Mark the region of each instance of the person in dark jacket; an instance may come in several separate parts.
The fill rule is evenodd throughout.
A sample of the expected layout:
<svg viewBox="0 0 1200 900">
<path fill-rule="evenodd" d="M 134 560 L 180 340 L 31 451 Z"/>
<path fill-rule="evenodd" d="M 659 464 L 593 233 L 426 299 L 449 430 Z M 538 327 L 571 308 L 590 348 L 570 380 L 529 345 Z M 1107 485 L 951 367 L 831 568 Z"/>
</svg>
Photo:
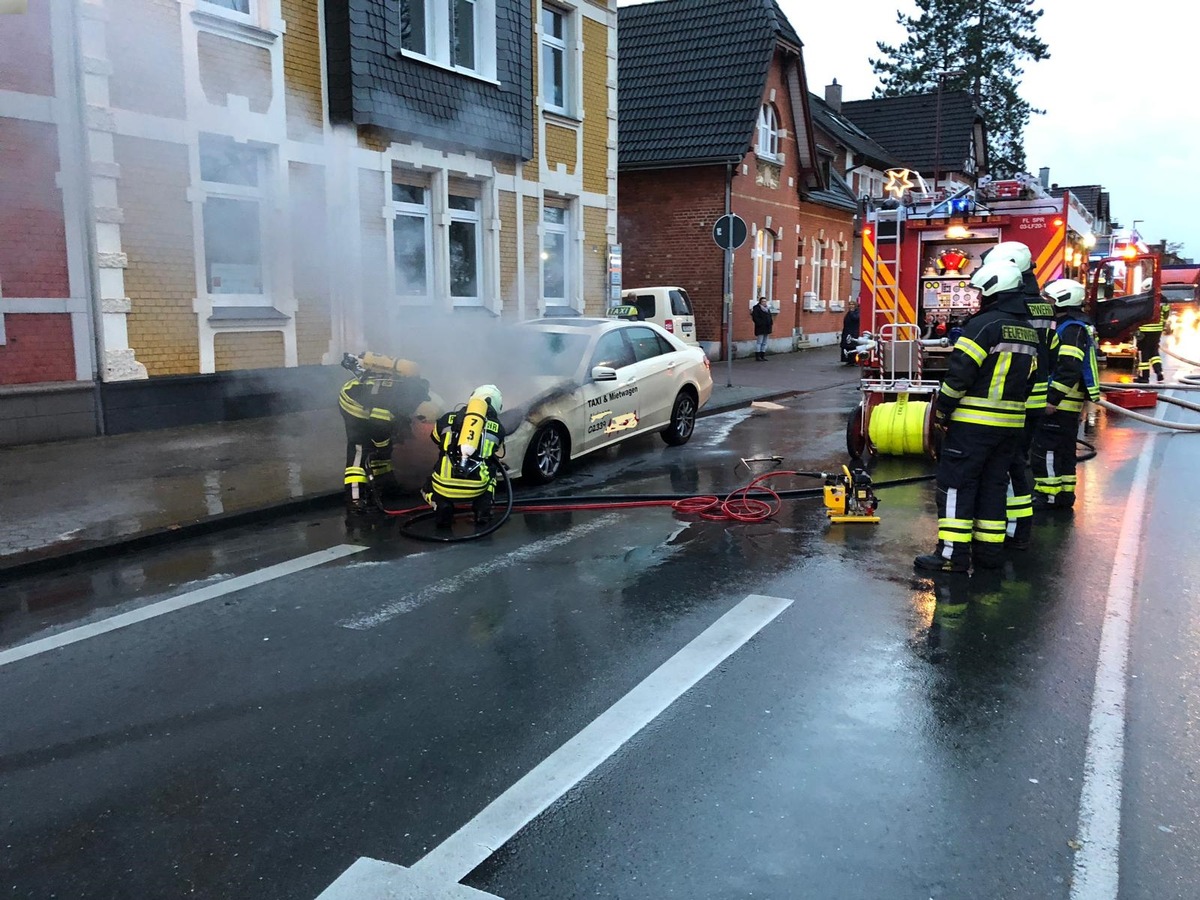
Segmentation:
<svg viewBox="0 0 1200 900">
<path fill-rule="evenodd" d="M 844 365 L 853 365 L 856 361 L 855 344 L 860 332 L 860 314 L 858 302 L 851 300 L 843 320 L 840 342 L 841 352 L 841 360 Z"/>
<path fill-rule="evenodd" d="M 1007 504 L 1007 544 L 1015 549 L 1028 549 L 1032 535 L 1033 483 L 1030 471 L 1030 453 L 1034 435 L 1041 423 L 1045 406 L 1049 371 L 1049 343 L 1055 328 L 1054 309 L 1043 297 L 1035 272 L 1031 252 L 1026 244 L 1016 241 L 1005 241 L 985 251 L 980 260 L 984 263 L 1009 260 L 1022 272 L 1021 289 L 1030 325 L 1037 331 L 1039 340 L 1035 381 L 1026 406 L 1026 419 L 1019 444 L 1010 468 Z"/>
<path fill-rule="evenodd" d="M 1050 364 L 1051 377 L 1042 418 L 1034 437 L 1031 457 L 1034 479 L 1033 508 L 1038 509 L 1072 509 L 1076 494 L 1076 443 L 1083 407 L 1088 400 L 1097 401 L 1100 397 L 1098 363 L 1090 323 L 1082 312 L 1085 290 L 1083 284 L 1069 279 L 1059 279 L 1047 285 L 1045 293 L 1053 302 L 1056 313 L 1056 328 L 1051 337 Z"/>
<path fill-rule="evenodd" d="M 766 361 L 766 350 L 769 336 L 772 332 L 774 316 L 770 310 L 765 296 L 761 296 L 756 305 L 752 308 L 751 315 L 754 325 L 754 332 L 756 336 L 756 361 Z"/>
<path fill-rule="evenodd" d="M 1038 335 L 1027 321 L 1020 269 L 1008 260 L 982 265 L 969 282 L 981 292 L 982 309 L 964 323 L 961 335 L 956 339 L 934 407 L 935 423 L 944 430 L 936 473 L 938 521 L 937 545 L 933 552 L 915 557 L 914 567 L 926 571 L 968 572 L 972 564 L 979 568 L 997 568 L 1002 565 L 1006 527 L 1006 499 L 1009 471 L 1025 422 L 1025 406 L 1035 378 Z"/>
</svg>

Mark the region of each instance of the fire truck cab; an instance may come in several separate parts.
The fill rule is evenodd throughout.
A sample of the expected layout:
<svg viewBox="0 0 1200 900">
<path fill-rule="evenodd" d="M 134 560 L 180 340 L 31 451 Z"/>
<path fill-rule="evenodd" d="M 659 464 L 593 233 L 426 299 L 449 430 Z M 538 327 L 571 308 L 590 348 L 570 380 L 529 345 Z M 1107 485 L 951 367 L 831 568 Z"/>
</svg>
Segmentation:
<svg viewBox="0 0 1200 900">
<path fill-rule="evenodd" d="M 969 278 L 988 249 L 1003 241 L 1019 241 L 1029 246 L 1040 286 L 1063 276 L 1085 280 L 1092 237 L 1092 216 L 1069 192 L 1054 198 L 1031 176 L 1002 181 L 982 180 L 976 189 L 965 185 L 953 191 L 929 191 L 918 173 L 892 169 L 886 189 L 892 196 L 863 210 L 861 272 L 859 361 L 862 367 L 861 400 L 847 427 L 847 446 L 851 455 L 924 453 L 937 456 L 932 427 L 932 405 L 961 324 L 980 307 L 978 293 L 969 286 Z"/>
</svg>

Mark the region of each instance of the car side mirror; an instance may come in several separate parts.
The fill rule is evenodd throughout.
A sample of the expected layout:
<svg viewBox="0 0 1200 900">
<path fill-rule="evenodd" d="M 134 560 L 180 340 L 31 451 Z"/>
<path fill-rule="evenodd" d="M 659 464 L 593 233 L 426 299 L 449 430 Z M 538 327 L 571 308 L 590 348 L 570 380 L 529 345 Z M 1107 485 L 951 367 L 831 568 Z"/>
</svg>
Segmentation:
<svg viewBox="0 0 1200 900">
<path fill-rule="evenodd" d="M 598 382 L 603 381 L 612 381 L 617 379 L 617 373 L 614 368 L 607 366 L 594 366 L 591 371 L 591 376 L 593 380 Z"/>
</svg>

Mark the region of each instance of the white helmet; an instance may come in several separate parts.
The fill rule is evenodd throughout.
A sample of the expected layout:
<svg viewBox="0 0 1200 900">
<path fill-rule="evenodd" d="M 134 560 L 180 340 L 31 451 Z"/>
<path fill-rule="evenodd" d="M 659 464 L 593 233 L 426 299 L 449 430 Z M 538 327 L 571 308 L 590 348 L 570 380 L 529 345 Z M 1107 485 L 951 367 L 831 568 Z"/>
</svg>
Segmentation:
<svg viewBox="0 0 1200 900">
<path fill-rule="evenodd" d="M 984 264 L 1006 260 L 1015 264 L 1021 272 L 1027 272 L 1032 270 L 1033 264 L 1031 252 L 1026 244 L 1016 241 L 1004 241 L 990 248 L 982 254 L 981 260 Z"/>
<path fill-rule="evenodd" d="M 1084 286 L 1076 280 L 1063 278 L 1050 282 L 1044 289 L 1044 293 L 1052 302 L 1056 308 L 1076 308 L 1082 306 L 1085 294 Z"/>
<path fill-rule="evenodd" d="M 970 279 L 970 285 L 978 289 L 984 298 L 991 297 L 997 293 L 1014 290 L 1020 287 L 1022 283 L 1022 273 L 1012 261 L 1005 259 L 986 262 L 976 270 Z"/>
<path fill-rule="evenodd" d="M 497 414 L 501 412 L 502 408 L 502 396 L 498 387 L 493 384 L 486 384 L 476 388 L 471 395 L 471 399 L 482 399 L 486 400 Z"/>
</svg>

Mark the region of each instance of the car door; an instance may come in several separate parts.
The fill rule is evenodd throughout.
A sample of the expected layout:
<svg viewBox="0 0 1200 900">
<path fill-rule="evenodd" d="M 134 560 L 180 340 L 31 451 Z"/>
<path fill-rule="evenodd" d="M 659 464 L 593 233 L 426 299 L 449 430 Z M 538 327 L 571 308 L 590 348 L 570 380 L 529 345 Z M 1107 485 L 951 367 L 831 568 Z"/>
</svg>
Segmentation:
<svg viewBox="0 0 1200 900">
<path fill-rule="evenodd" d="M 625 336 L 626 328 L 608 330 L 598 339 L 585 375 L 584 394 L 587 406 L 586 429 L 583 444 L 584 453 L 621 439 L 634 430 L 640 420 L 639 409 L 639 386 L 633 352 Z M 591 378 L 592 371 L 597 365 L 615 370 L 616 378 L 612 380 L 596 381 Z"/>
<path fill-rule="evenodd" d="M 673 333 L 686 343 L 693 345 L 698 344 L 696 333 L 694 310 L 687 292 L 682 289 L 671 289 L 669 293 L 669 298 L 674 325 Z"/>
<path fill-rule="evenodd" d="M 634 367 L 640 401 L 641 418 L 637 431 L 661 429 L 668 422 L 675 395 L 675 386 L 678 380 L 677 363 L 674 346 L 664 337 L 654 329 L 643 325 L 626 327 L 625 332 L 634 356 Z"/>
</svg>

